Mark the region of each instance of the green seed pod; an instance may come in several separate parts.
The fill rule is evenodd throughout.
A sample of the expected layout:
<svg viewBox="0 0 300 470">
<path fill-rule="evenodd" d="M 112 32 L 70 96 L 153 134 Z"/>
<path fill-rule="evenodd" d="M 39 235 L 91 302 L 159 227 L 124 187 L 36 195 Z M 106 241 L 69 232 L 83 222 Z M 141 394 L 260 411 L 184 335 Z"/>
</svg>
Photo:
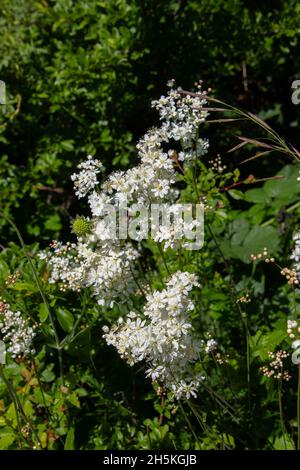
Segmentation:
<svg viewBox="0 0 300 470">
<path fill-rule="evenodd" d="M 83 217 L 77 217 L 72 223 L 72 232 L 76 234 L 78 237 L 83 236 L 89 233 L 90 231 L 90 222 Z"/>
</svg>

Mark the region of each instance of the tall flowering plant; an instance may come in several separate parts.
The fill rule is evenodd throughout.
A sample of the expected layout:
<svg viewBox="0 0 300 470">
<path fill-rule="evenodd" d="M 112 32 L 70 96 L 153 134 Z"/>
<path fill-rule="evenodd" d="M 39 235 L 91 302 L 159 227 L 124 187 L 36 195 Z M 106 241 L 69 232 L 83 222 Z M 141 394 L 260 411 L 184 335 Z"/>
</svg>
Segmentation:
<svg viewBox="0 0 300 470">
<path fill-rule="evenodd" d="M 273 149 L 271 140 L 239 137 L 241 142 L 227 153 L 230 159 L 233 150 L 244 150 L 248 144 L 261 146 L 264 150 L 246 160 L 252 160 L 274 151 L 299 157 L 297 151 L 287 146 L 268 125 L 255 116 L 233 108 L 212 98 L 198 82 L 196 92 L 185 91 L 170 81 L 168 93 L 152 103 L 159 116 L 159 124 L 151 129 L 137 142 L 137 165 L 107 174 L 103 163 L 93 155 L 88 156 L 71 176 L 77 198 L 86 202 L 86 213 L 72 218 L 70 239 L 66 242 L 53 240 L 48 248 L 41 250 L 36 246 L 26 247 L 18 228 L 9 220 L 22 246 L 22 255 L 13 245 L 0 255 L 1 268 L 5 272 L 4 281 L 0 281 L 0 353 L 5 349 L 6 357 L 0 354 L 0 374 L 12 404 L 8 406 L 0 401 L 0 429 L 3 408 L 4 426 L 11 427 L 10 442 L 20 448 L 75 448 L 77 419 L 85 421 L 89 415 L 96 421 L 88 441 L 81 446 L 102 448 L 116 441 L 118 446 L 144 448 L 177 445 L 186 448 L 255 448 L 258 438 L 255 432 L 259 417 L 267 430 L 269 423 L 268 415 L 263 413 L 266 399 L 275 417 L 276 430 L 263 437 L 263 448 L 294 448 L 297 440 L 300 449 L 299 282 L 299 235 L 284 222 L 280 227 L 281 232 L 288 231 L 287 252 L 280 260 L 279 236 L 273 226 L 277 216 L 274 211 L 262 208 L 265 197 L 277 208 L 289 203 L 289 189 L 293 186 L 296 197 L 287 209 L 288 215 L 298 208 L 298 171 L 290 164 L 278 175 L 265 178 L 245 177 L 218 155 L 205 136 L 208 122 L 233 122 L 236 116 L 251 120 L 276 141 Z M 138 423 L 140 409 L 133 411 L 137 397 L 135 380 L 147 390 L 142 406 L 151 398 L 158 416 Z M 280 274 L 269 296 L 262 268 Z M 129 375 L 133 384 L 129 399 L 125 392 Z M 111 440 L 111 415 L 118 424 Z M 293 423 L 295 396 L 298 404 L 296 427 Z M 214 113 L 226 113 L 223 119 L 213 119 Z M 117 392 L 111 393 L 113 380 L 118 383 Z M 202 430 L 194 430 L 196 422 Z M 299 376 L 293 372 L 299 366 Z M 249 190 L 251 184 L 260 186 Z"/>
<path fill-rule="evenodd" d="M 113 345 L 130 366 L 142 361 L 146 367 L 146 375 L 177 399 L 195 397 L 205 374 L 193 371 L 193 363 L 199 359 L 201 349 L 205 352 L 194 330 L 189 316 L 195 305 L 190 298 L 192 288 L 201 288 L 194 273 L 177 271 L 173 273 L 167 268 L 168 277 L 164 290 L 153 290 L 152 283 L 141 277 L 137 267 L 142 254 L 142 241 L 138 239 L 133 243 L 125 237 L 121 239 L 112 232 L 111 219 L 107 218 L 105 210 L 111 208 L 120 212 L 120 205 L 126 203 L 126 217 L 130 220 L 138 208 L 162 204 L 166 207 L 168 215 L 178 207 L 178 202 L 183 203 L 178 183 L 185 180 L 185 172 L 196 172 L 197 160 L 208 152 L 208 139 L 199 138 L 199 129 L 208 116 L 206 94 L 199 83 L 198 90 L 202 97 L 181 94 L 181 88 L 175 89 L 171 80 L 169 93 L 151 104 L 159 113 L 160 125 L 148 131 L 137 145 L 139 163 L 130 170 L 113 172 L 101 182 L 96 177 L 105 170 L 100 162 L 91 156 L 78 166 L 79 172 L 72 175 L 76 195 L 80 198 L 87 197 L 91 215 L 87 217 L 77 217 L 72 223 L 73 231 L 77 237 L 77 242 L 64 244 L 54 241 L 49 252 L 41 252 L 40 257 L 46 260 L 50 269 L 49 283 L 58 283 L 61 289 L 79 291 L 90 288 L 100 306 L 111 308 L 116 304 L 127 304 L 128 313 L 111 326 L 103 326 L 104 337 L 109 345 Z M 151 240 L 157 245 L 164 261 L 164 252 L 169 248 L 179 251 L 185 247 L 183 242 L 175 239 L 176 219 L 172 219 L 168 226 L 161 225 Z M 131 308 L 132 298 L 137 293 L 144 298 L 144 305 L 137 311 Z M 189 229 L 197 229 L 197 221 L 189 221 Z"/>
</svg>

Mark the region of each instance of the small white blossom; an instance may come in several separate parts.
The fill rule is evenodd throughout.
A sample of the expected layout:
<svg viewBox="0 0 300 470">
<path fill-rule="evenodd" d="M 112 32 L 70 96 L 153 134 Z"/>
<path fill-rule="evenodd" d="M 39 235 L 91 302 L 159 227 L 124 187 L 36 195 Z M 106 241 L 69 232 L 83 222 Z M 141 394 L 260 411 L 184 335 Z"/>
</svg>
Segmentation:
<svg viewBox="0 0 300 470">
<path fill-rule="evenodd" d="M 205 348 L 205 352 L 208 354 L 216 349 L 218 345 L 217 341 L 213 339 L 209 339 L 206 344 Z"/>
<path fill-rule="evenodd" d="M 147 301 L 143 311 L 143 318 L 133 313 L 127 316 L 124 322 L 113 325 L 109 331 L 105 328 L 104 337 L 109 345 L 114 345 L 121 357 L 127 361 L 130 366 L 145 360 L 148 367 L 145 375 L 153 380 L 157 381 L 171 391 L 177 399 L 184 397 L 188 399 L 196 396 L 201 380 L 192 373 L 191 365 L 198 357 L 200 342 L 195 338 L 188 314 L 195 307 L 189 297 L 191 291 L 194 286 L 199 286 L 194 275 L 186 272 L 177 272 L 168 281 L 163 291 L 155 291 L 147 296 Z"/>
<path fill-rule="evenodd" d="M 88 159 L 77 166 L 80 170 L 79 174 L 75 173 L 71 175 L 71 179 L 74 183 L 75 193 L 79 198 L 85 197 L 97 184 L 97 174 L 103 169 L 103 165 L 100 161 L 93 159 L 93 157 L 89 155 L 87 158 Z"/>
<path fill-rule="evenodd" d="M 2 339 L 6 345 L 6 351 L 12 354 L 10 355 L 14 358 L 20 355 L 26 355 L 34 352 L 32 344 L 35 334 L 35 325 L 30 327 L 28 320 L 23 317 L 20 311 L 12 311 L 9 305 L 2 301 L 0 301 L 0 332 L 2 336 Z"/>
<path fill-rule="evenodd" d="M 61 290 L 69 290 L 78 291 L 90 287 L 97 300 L 100 305 L 109 305 L 116 300 L 121 300 L 128 297 L 137 288 L 133 278 L 134 268 L 134 263 L 139 253 L 132 248 L 130 244 L 127 244 L 122 247 L 114 243 L 110 244 L 107 240 L 107 242 L 98 244 L 83 242 L 62 244 L 61 242 L 52 242 L 52 252 L 48 252 L 48 261 L 51 271 L 49 283 L 59 283 Z"/>
</svg>

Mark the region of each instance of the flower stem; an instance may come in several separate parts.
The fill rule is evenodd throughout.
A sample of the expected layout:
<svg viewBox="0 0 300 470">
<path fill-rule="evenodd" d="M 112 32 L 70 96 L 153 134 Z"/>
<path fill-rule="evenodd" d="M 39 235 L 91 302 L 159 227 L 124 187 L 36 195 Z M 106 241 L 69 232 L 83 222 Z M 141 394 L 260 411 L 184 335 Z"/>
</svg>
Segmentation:
<svg viewBox="0 0 300 470">
<path fill-rule="evenodd" d="M 41 441 L 32 424 L 30 420 L 26 415 L 20 401 L 18 396 L 15 391 L 10 382 L 6 377 L 3 370 L 3 366 L 1 364 L 0 366 L 0 375 L 6 386 L 11 397 L 13 401 L 16 412 L 16 416 L 18 416 L 18 412 L 20 412 L 20 414 L 25 422 L 26 423 L 27 423 L 31 430 L 38 444 L 41 449 L 43 448 Z M 20 425 L 18 420 L 18 426 Z"/>
<path fill-rule="evenodd" d="M 284 422 L 283 410 L 282 403 L 282 380 L 279 380 L 278 385 L 278 400 L 280 417 L 281 431 L 282 429 L 283 438 L 284 442 L 285 450 L 287 450 L 286 439 L 286 430 Z"/>
</svg>

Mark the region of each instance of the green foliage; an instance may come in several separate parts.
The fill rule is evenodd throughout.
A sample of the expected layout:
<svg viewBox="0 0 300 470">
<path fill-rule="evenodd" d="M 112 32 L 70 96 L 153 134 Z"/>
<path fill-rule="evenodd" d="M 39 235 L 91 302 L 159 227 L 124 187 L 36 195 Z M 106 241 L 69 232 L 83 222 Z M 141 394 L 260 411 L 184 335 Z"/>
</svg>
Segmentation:
<svg viewBox="0 0 300 470">
<path fill-rule="evenodd" d="M 0 78 L 6 82 L 7 103 L 0 115 L 0 206 L 21 224 L 23 234 L 28 240 L 56 238 L 73 214 L 73 197 L 70 189 L 69 174 L 79 160 L 90 154 L 99 156 L 109 169 L 113 165 L 125 166 L 134 162 L 133 144 L 153 122 L 153 116 L 149 109 L 149 101 L 164 91 L 166 81 L 173 77 L 183 86 L 190 88 L 195 80 L 202 79 L 226 100 L 260 112 L 262 117 L 273 119 L 284 132 L 288 129 L 291 138 L 297 139 L 298 116 L 291 103 L 291 84 L 299 70 L 299 5 L 297 0 L 264 2 L 235 0 L 171 0 L 154 2 L 150 0 L 87 1 L 77 0 L 38 1 L 30 0 L 2 0 L 0 25 L 3 32 L 0 48 Z M 13 235 L 7 226 L 1 236 L 7 241 Z M 228 143 L 228 133 L 221 131 L 219 142 Z M 242 67 L 247 69 L 246 79 L 242 80 Z"/>
<path fill-rule="evenodd" d="M 7 448 L 42 446 L 51 449 L 173 449 L 231 449 L 236 448 L 293 449 L 295 433 L 292 424 L 295 406 L 294 380 L 283 385 L 287 428 L 284 435 L 279 423 L 276 385 L 262 375 L 258 367 L 268 362 L 268 352 L 290 347 L 287 342 L 286 321 L 294 309 L 291 293 L 273 266 L 249 265 L 251 253 L 256 253 L 268 245 L 271 254 L 280 259 L 286 259 L 291 249 L 290 234 L 297 217 L 292 211 L 289 225 L 278 238 L 280 223 L 275 217 L 272 201 L 276 201 L 277 185 L 284 184 L 284 179 L 274 180 L 274 199 L 250 203 L 245 196 L 252 190 L 241 191 L 243 197 L 238 200 L 239 208 L 234 207 L 237 202 L 230 195 L 216 190 L 216 177 L 210 168 L 205 166 L 206 157 L 200 162 L 201 174 L 197 184 L 197 192 L 207 191 L 208 203 L 222 206 L 227 218 L 215 217 L 216 211 L 206 213 L 206 241 L 202 251 L 182 251 L 179 259 L 169 250 L 163 264 L 160 251 L 147 240 L 145 246 L 149 266 L 154 264 L 163 278 L 168 276 L 166 269 L 173 271 L 178 269 L 196 271 L 203 285 L 195 298 L 197 307 L 192 317 L 198 333 L 204 337 L 209 330 L 218 339 L 220 363 L 215 362 L 217 357 L 202 356 L 207 378 L 198 399 L 191 404 L 171 402 L 167 397 L 162 401 L 156 392 L 137 370 L 130 372 L 112 349 L 105 346 L 101 337 L 101 326 L 119 315 L 120 309 L 110 312 L 96 306 L 88 290 L 81 294 L 71 295 L 47 283 L 48 273 L 43 262 L 36 259 L 36 245 L 28 246 L 27 250 L 42 281 L 42 289 L 49 302 L 49 308 L 42 301 L 24 251 L 12 242 L 0 255 L 1 288 L 6 301 L 25 312 L 39 324 L 36 346 L 38 354 L 34 357 L 11 362 L 2 370 L 6 379 L 16 391 L 25 414 L 17 416 L 6 382 L 0 382 L 0 447 Z M 48 308 L 54 317 L 63 359 L 63 372 L 61 370 Z M 235 174 L 229 171 L 217 177 L 219 187 L 225 187 Z M 250 213 L 258 205 L 261 213 L 260 224 L 253 224 Z M 294 166 L 289 165 L 280 172 L 286 179 L 295 174 Z M 237 302 L 246 293 L 250 294 L 252 303 L 239 306 Z M 28 429 L 28 434 L 18 435 L 18 418 Z M 290 201 L 284 196 L 280 208 L 289 207 L 294 198 L 293 190 Z M 22 273 L 14 282 L 8 283 L 9 276 L 16 271 Z M 188 185 L 182 192 L 183 199 L 195 191 Z M 263 193 L 270 186 L 269 181 L 260 186 Z M 147 267 L 148 275 L 155 276 L 151 271 Z M 298 205 L 294 210 L 299 215 Z"/>
<path fill-rule="evenodd" d="M 102 327 L 127 312 L 123 305 L 107 310 L 96 305 L 89 291 L 71 295 L 48 283 L 49 274 L 45 263 L 37 258 L 38 250 L 53 238 L 66 237 L 72 219 L 74 232 L 80 234 L 88 230 L 88 222 L 81 217 L 74 220 L 74 200 L 69 175 L 87 154 L 99 156 L 107 169 L 132 166 L 135 162 L 134 143 L 155 121 L 148 103 L 165 91 L 165 82 L 173 76 L 182 87 L 190 88 L 194 80 L 204 79 L 218 97 L 251 110 L 270 122 L 295 145 L 299 145 L 299 117 L 290 102 L 290 84 L 300 70 L 299 47 L 300 6 L 298 1 L 192 0 L 188 1 L 88 0 L 2 0 L 1 9 L 0 79 L 6 81 L 7 103 L 0 113 L 0 210 L 15 220 L 26 242 L 26 249 L 49 305 L 43 299 L 27 258 L 11 225 L 1 215 L 0 296 L 38 325 L 35 357 L 11 359 L 1 369 L 0 392 L 0 449 L 35 448 L 39 446 L 49 449 L 294 449 L 296 445 L 296 366 L 289 364 L 292 379 L 278 390 L 278 384 L 263 376 L 259 368 L 268 361 L 268 352 L 281 348 L 291 350 L 286 333 L 286 319 L 299 315 L 299 292 L 293 293 L 274 264 L 251 264 L 251 256 L 266 248 L 281 266 L 290 266 L 291 240 L 300 216 L 298 168 L 277 154 L 235 168 L 239 155 L 245 159 L 254 155 L 243 149 L 226 157 L 227 172 L 217 176 L 210 168 L 211 153 L 198 162 L 196 184 L 192 172 L 186 175 L 181 199 L 197 201 L 197 194 L 204 194 L 214 210 L 206 215 L 204 248 L 198 252 L 183 252 L 178 256 L 169 250 L 163 263 L 159 248 L 149 241 L 143 245 L 143 263 L 140 269 L 148 274 L 154 288 L 160 288 L 168 270 L 185 269 L 198 274 L 202 287 L 195 295 L 196 307 L 192 321 L 203 339 L 209 330 L 218 341 L 221 364 L 216 356 L 200 358 L 208 376 L 198 399 L 189 404 L 171 402 L 167 396 L 162 399 L 139 369 L 129 369 L 102 339 Z M 225 154 L 235 143 L 232 134 L 256 133 L 247 121 L 232 131 L 223 126 L 204 128 L 211 140 L 212 152 Z M 285 415 L 282 423 L 278 403 L 280 392 Z M 249 293 L 252 303 L 241 304 L 238 300 Z M 16 280 L 11 283 L 10 276 L 17 274 Z"/>
</svg>

